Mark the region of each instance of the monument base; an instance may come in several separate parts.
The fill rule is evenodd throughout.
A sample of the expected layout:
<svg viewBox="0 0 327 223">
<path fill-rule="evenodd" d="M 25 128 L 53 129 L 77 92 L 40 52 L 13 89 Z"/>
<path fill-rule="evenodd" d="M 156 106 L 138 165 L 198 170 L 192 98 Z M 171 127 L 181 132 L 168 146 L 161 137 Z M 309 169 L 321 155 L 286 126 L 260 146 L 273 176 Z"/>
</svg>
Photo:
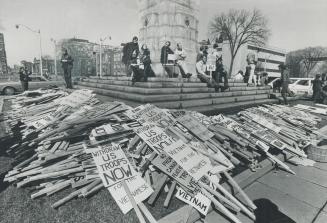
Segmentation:
<svg viewBox="0 0 327 223">
<path fill-rule="evenodd" d="M 196 78 L 184 79 L 186 78 L 167 78 L 163 77 L 149 78 L 147 82 L 137 82 L 133 84 L 130 77 L 106 77 L 100 78 L 96 77 L 92 77 L 81 80 L 77 84 L 76 88 L 85 88 L 93 90 L 97 94 L 108 96 L 112 100 L 121 100 L 126 103 L 135 106 L 141 104 L 150 103 L 162 108 L 177 109 L 184 109 L 193 110 L 205 113 L 216 112 L 229 108 L 257 104 L 277 102 L 279 100 L 269 98 L 272 91 L 269 86 L 255 87 L 247 87 L 245 83 L 234 82 L 230 81 L 228 90 L 224 92 L 215 92 L 215 88 L 208 88 L 206 84 L 201 82 Z"/>
</svg>

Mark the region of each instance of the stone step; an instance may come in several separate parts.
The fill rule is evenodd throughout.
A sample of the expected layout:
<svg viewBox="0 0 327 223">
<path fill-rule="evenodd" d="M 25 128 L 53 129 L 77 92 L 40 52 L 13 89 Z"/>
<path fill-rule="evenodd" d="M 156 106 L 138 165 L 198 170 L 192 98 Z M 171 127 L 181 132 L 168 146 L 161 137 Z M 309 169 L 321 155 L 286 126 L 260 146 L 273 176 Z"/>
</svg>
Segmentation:
<svg viewBox="0 0 327 223">
<path fill-rule="evenodd" d="M 213 106 L 225 104 L 232 104 L 242 102 L 251 101 L 253 102 L 257 100 L 268 99 L 270 95 L 264 94 L 260 94 L 262 95 L 253 95 L 245 96 L 231 97 L 213 98 L 199 99 L 193 100 L 175 101 L 155 102 L 152 103 L 157 106 L 162 108 L 177 109 L 186 109 L 190 110 L 190 108 L 205 106 Z"/>
<path fill-rule="evenodd" d="M 265 90 L 267 89 L 262 90 L 242 91 L 238 91 L 234 92 L 230 91 L 222 92 L 213 92 L 213 88 L 208 90 L 208 92 L 201 92 L 201 89 L 192 89 L 192 92 L 185 92 L 185 89 L 170 89 L 167 92 L 167 88 L 163 89 L 149 89 L 128 87 L 114 86 L 103 84 L 80 82 L 79 85 L 81 86 L 102 89 L 111 91 L 111 95 L 114 95 L 118 91 L 122 93 L 127 93 L 126 96 L 130 93 L 135 93 L 133 98 L 143 98 L 136 101 L 156 102 L 165 101 L 189 100 L 193 99 L 212 98 L 230 97 L 252 95 L 264 94 L 266 95 L 270 93 L 270 90 Z M 191 90 L 188 87 L 187 90 Z M 138 97 L 135 94 L 140 95 Z"/>
<path fill-rule="evenodd" d="M 158 77 L 150 77 L 152 78 L 148 78 L 148 82 L 192 82 L 201 83 L 201 82 L 198 78 L 194 77 L 190 78 L 176 78 Z M 90 76 L 87 78 L 94 79 L 99 79 L 112 80 L 127 81 L 131 81 L 132 79 L 132 77 L 122 76 L 104 76 L 100 78 L 101 77 L 95 76 Z M 233 79 L 229 79 L 229 83 L 235 83 L 244 84 L 244 82 Z"/>
<path fill-rule="evenodd" d="M 112 80 L 96 79 L 85 79 L 81 82 L 95 83 L 104 84 L 115 86 L 127 86 L 135 88 L 136 87 L 145 89 L 146 87 L 147 89 L 156 88 L 160 89 L 167 88 L 171 88 L 170 91 L 173 88 L 197 88 L 196 91 L 190 90 L 186 90 L 184 91 L 197 92 L 204 92 L 213 91 L 213 89 L 208 90 L 208 88 L 205 83 L 175 83 L 171 82 L 159 83 L 153 83 L 149 82 L 145 83 L 144 82 L 140 83 L 135 83 L 134 85 L 129 81 L 116 81 Z M 259 90 L 266 89 L 270 89 L 270 87 L 268 86 L 263 86 L 257 87 L 251 86 L 247 87 L 246 84 L 242 83 L 230 83 L 230 87 L 229 91 L 241 91 L 252 90 L 261 89 Z M 171 93 L 176 93 L 176 91 L 172 91 Z M 148 92 L 151 93 L 151 91 Z"/>
<path fill-rule="evenodd" d="M 183 87 L 200 87 L 207 88 L 207 87 L 206 83 L 196 82 L 184 82 L 186 83 L 180 82 L 136 82 L 133 86 L 131 81 L 123 80 L 112 80 L 98 79 L 94 79 L 90 78 L 92 79 L 83 79 L 84 83 L 85 82 L 102 83 L 114 85 L 129 86 L 141 87 L 146 88 L 164 88 Z"/>
<path fill-rule="evenodd" d="M 155 95 L 170 94 L 191 93 L 207 93 L 214 92 L 214 88 L 205 88 L 201 87 L 193 88 L 142 88 L 140 87 L 128 86 L 112 85 L 100 83 L 84 82 L 77 82 L 77 84 L 83 86 L 87 86 L 95 88 L 100 88 L 108 90 L 119 91 L 123 92 L 140 94 L 147 95 Z"/>
<path fill-rule="evenodd" d="M 131 93 L 113 91 L 104 89 L 96 88 L 81 86 L 76 86 L 79 88 L 87 88 L 93 90 L 96 94 L 104 95 L 119 99 L 122 99 L 135 102 L 146 103 L 151 103 L 163 108 L 178 109 L 186 109 L 191 107 L 204 106 L 214 105 L 247 101 L 252 101 L 262 99 L 266 99 L 270 96 L 267 94 L 260 94 L 250 95 L 234 96 L 224 97 L 223 95 L 219 96 L 221 97 L 211 98 L 191 99 L 183 98 L 183 96 L 175 95 L 161 95 L 157 97 L 134 94 L 129 94 Z"/>
<path fill-rule="evenodd" d="M 276 99 L 268 99 L 264 98 L 266 99 L 259 99 L 248 101 L 242 101 L 238 102 L 221 104 L 217 105 L 202 106 L 192 107 L 187 109 L 197 111 L 204 114 L 209 115 L 214 115 L 218 114 L 222 112 L 229 112 L 235 109 L 239 110 L 244 109 L 248 107 L 257 105 L 266 104 L 278 103 L 278 100 Z"/>
</svg>

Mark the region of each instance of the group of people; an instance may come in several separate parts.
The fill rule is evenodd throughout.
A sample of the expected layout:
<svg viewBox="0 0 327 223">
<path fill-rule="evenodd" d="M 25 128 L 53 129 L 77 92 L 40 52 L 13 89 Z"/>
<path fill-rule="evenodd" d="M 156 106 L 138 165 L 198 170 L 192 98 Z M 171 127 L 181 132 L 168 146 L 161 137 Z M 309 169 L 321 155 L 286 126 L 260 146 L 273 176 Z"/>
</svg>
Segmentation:
<svg viewBox="0 0 327 223">
<path fill-rule="evenodd" d="M 201 46 L 200 51 L 197 56 L 196 67 L 197 76 L 202 82 L 207 83 L 208 87 L 213 87 L 217 91 L 221 90 L 222 91 L 228 89 L 228 77 L 226 69 L 224 68 L 221 54 L 218 50 L 218 44 L 214 44 L 210 52 L 207 47 Z M 141 48 L 139 48 L 138 38 L 134 36 L 132 42 L 126 43 L 123 49 L 123 54 L 122 61 L 124 64 L 126 69 L 126 73 L 128 77 L 132 76 L 132 83 L 139 82 L 146 82 L 149 77 L 155 77 L 154 71 L 152 70 L 150 52 L 146 44 L 143 44 Z M 193 75 L 188 69 L 186 61 L 187 55 L 181 43 L 177 43 L 175 50 L 171 49 L 171 41 L 166 41 L 164 45 L 161 49 L 160 61 L 164 70 L 169 78 L 178 77 L 179 73 L 184 78 L 189 78 Z M 214 69 L 209 69 L 209 64 L 207 64 L 207 60 L 208 56 L 214 57 Z"/>
<path fill-rule="evenodd" d="M 312 84 L 313 89 L 313 93 L 312 100 L 316 103 L 320 103 L 327 104 L 327 79 L 326 74 L 321 74 L 323 75 L 318 74 L 315 77 L 314 81 L 313 79 L 313 86 Z"/>
<path fill-rule="evenodd" d="M 139 48 L 138 39 L 135 35 L 135 37 L 133 37 L 132 42 L 127 43 L 124 47 L 123 50 L 123 54 L 122 61 L 125 65 L 126 71 L 126 73 L 128 77 L 132 76 L 132 83 L 139 82 L 146 82 L 149 77 L 155 77 L 155 74 L 151 66 L 151 61 L 150 52 L 146 44 L 142 44 L 141 51 Z"/>
</svg>

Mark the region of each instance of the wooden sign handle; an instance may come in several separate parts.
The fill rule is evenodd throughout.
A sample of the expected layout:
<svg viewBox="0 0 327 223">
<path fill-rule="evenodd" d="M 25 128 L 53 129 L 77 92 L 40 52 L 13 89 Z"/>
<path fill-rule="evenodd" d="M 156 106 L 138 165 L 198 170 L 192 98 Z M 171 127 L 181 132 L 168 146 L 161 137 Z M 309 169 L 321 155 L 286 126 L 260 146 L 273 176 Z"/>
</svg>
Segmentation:
<svg viewBox="0 0 327 223">
<path fill-rule="evenodd" d="M 146 223 L 146 222 L 142 214 L 133 197 L 129 189 L 125 180 L 124 181 L 123 179 L 122 184 L 127 195 L 133 207 L 140 222 L 141 223 Z"/>
<path fill-rule="evenodd" d="M 223 171 L 224 174 L 228 180 L 232 185 L 232 186 L 236 188 L 240 194 L 245 200 L 248 205 L 254 210 L 257 209 L 257 208 L 250 198 L 249 198 L 236 182 L 234 180 L 226 171 Z"/>
</svg>

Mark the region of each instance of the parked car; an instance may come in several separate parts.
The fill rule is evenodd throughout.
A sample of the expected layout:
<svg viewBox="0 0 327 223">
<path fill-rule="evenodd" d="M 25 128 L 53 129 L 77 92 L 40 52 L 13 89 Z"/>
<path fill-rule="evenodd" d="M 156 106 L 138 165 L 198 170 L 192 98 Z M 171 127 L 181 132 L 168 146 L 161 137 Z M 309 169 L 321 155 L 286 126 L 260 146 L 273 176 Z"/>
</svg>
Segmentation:
<svg viewBox="0 0 327 223">
<path fill-rule="evenodd" d="M 64 84 L 65 83 L 61 80 L 49 80 L 42 76 L 30 76 L 31 80 L 29 82 L 29 90 L 34 90 L 40 88 L 44 88 L 50 86 L 63 86 Z M 1 82 L 0 85 L 0 93 L 6 95 L 12 95 L 16 93 L 22 92 L 22 87 L 20 81 L 9 81 L 5 82 Z"/>
<path fill-rule="evenodd" d="M 312 88 L 312 84 L 313 78 L 290 78 L 290 81 L 289 88 L 292 94 L 297 95 L 303 95 L 312 96 L 313 92 Z M 281 86 L 277 86 L 280 85 L 280 78 L 277 78 L 273 80 L 267 85 L 271 86 L 272 89 L 279 89 L 277 88 Z"/>
<path fill-rule="evenodd" d="M 298 78 L 295 82 L 289 85 L 289 87 L 290 91 L 294 93 L 296 95 L 301 95 L 312 96 L 313 94 L 313 88 L 312 90 L 313 82 L 313 78 Z"/>
</svg>

